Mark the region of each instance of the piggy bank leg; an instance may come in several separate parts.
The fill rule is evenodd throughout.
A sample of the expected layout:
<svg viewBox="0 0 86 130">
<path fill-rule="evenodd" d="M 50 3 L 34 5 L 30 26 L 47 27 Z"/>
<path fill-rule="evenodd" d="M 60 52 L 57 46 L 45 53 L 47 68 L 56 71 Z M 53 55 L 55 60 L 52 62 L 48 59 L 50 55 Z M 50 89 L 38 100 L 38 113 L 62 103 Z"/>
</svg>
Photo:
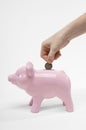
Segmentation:
<svg viewBox="0 0 86 130">
<path fill-rule="evenodd" d="M 33 97 L 33 102 L 31 110 L 31 112 L 35 113 L 39 112 L 41 104 L 41 103 L 43 100 L 43 98 L 39 97 Z"/>
<path fill-rule="evenodd" d="M 33 98 L 32 98 L 29 103 L 29 106 L 32 106 L 33 102 Z"/>
<path fill-rule="evenodd" d="M 67 96 L 63 103 L 65 105 L 66 109 L 66 111 L 71 112 L 73 112 L 73 104 L 72 99 L 69 95 L 68 98 Z"/>
<path fill-rule="evenodd" d="M 65 106 L 65 102 L 63 100 L 63 106 Z"/>
</svg>

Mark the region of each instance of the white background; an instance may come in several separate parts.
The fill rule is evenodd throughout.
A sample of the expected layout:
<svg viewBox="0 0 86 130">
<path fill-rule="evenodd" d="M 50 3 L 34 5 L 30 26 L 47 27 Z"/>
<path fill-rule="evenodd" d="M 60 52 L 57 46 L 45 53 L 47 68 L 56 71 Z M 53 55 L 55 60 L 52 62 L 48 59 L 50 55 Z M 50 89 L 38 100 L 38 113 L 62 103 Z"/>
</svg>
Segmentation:
<svg viewBox="0 0 86 130">
<path fill-rule="evenodd" d="M 60 100 L 55 98 L 44 101 L 41 108 L 40 113 L 36 114 L 32 114 L 28 105 L 30 98 L 31 97 L 24 92 L 8 82 L 7 78 L 9 74 L 14 72 L 20 66 L 24 65 L 28 61 L 32 61 L 36 69 L 43 69 L 44 67 L 45 61 L 40 58 L 40 50 L 42 41 L 44 40 L 72 21 L 78 17 L 86 11 L 86 0 L 0 0 L 0 130 L 19 130 L 17 129 L 26 130 L 33 130 L 35 129 L 40 130 L 57 129 L 62 130 L 64 129 L 69 130 L 80 129 L 86 130 L 86 36 L 85 34 L 71 41 L 70 44 L 61 50 L 62 56 L 58 60 L 53 63 L 53 68 L 55 69 L 64 70 L 69 76 L 71 80 L 72 84 L 72 95 L 75 109 L 73 113 L 67 113 Z"/>
</svg>

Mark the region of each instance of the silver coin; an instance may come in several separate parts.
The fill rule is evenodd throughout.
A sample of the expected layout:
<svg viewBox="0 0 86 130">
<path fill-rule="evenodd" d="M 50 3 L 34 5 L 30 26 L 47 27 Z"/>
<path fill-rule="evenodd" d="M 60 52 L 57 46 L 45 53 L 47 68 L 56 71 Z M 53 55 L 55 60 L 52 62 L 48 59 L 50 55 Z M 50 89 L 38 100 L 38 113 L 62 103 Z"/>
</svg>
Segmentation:
<svg viewBox="0 0 86 130">
<path fill-rule="evenodd" d="M 45 64 L 45 69 L 47 70 L 51 70 L 52 68 L 52 64 L 48 63 Z"/>
</svg>

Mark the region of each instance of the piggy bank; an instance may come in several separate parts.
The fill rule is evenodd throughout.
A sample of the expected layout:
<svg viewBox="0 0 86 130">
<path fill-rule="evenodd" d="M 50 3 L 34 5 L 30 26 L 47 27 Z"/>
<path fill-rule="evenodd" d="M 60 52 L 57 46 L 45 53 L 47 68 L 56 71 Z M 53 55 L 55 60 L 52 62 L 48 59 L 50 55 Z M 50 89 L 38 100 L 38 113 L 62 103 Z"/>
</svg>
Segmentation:
<svg viewBox="0 0 86 130">
<path fill-rule="evenodd" d="M 29 104 L 29 105 L 33 107 L 31 107 L 31 112 L 35 113 L 39 112 L 41 104 L 43 100 L 43 99 L 47 99 L 51 98 L 56 97 L 60 98 L 62 100 L 63 104 L 66 108 L 66 111 L 71 112 L 73 111 L 73 104 L 71 94 L 71 85 L 69 77 L 68 77 L 64 71 L 52 70 L 35 70 L 32 63 L 30 62 L 28 62 L 25 66 L 20 68 L 13 74 L 8 76 L 8 80 L 12 83 L 16 85 L 20 88 L 25 90 L 32 98 Z"/>
</svg>

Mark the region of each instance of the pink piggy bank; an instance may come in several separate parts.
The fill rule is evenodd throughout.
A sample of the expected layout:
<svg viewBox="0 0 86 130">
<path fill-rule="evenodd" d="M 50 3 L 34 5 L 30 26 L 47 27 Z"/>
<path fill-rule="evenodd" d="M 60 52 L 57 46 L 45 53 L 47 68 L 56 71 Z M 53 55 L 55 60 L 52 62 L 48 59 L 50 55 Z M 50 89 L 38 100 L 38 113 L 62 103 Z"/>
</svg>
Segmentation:
<svg viewBox="0 0 86 130">
<path fill-rule="evenodd" d="M 39 112 L 41 104 L 44 98 L 49 98 L 58 97 L 63 101 L 63 105 L 65 105 L 66 109 L 68 112 L 72 112 L 73 110 L 73 104 L 71 96 L 71 85 L 69 77 L 66 75 L 64 71 L 50 70 L 36 70 L 33 68 L 33 64 L 30 62 L 28 62 L 25 67 L 23 67 L 17 70 L 16 73 L 13 74 L 8 77 L 8 80 L 19 87 L 20 88 L 24 89 L 28 94 L 32 96 L 32 98 L 29 104 L 31 107 L 32 105 L 31 111 L 35 113 Z"/>
</svg>

